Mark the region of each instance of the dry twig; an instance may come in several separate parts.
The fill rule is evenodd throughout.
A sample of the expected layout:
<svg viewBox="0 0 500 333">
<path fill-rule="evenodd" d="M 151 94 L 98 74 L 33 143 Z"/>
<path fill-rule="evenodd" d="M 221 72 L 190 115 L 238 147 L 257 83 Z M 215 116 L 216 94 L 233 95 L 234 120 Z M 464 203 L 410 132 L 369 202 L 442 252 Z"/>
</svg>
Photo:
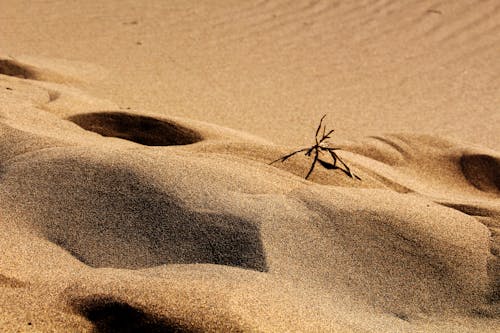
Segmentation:
<svg viewBox="0 0 500 333">
<path fill-rule="evenodd" d="M 361 178 L 354 174 L 342 159 L 337 155 L 336 150 L 340 150 L 342 148 L 334 147 L 329 147 L 328 139 L 330 139 L 330 135 L 335 131 L 333 130 L 326 131 L 326 125 L 323 125 L 323 121 L 326 116 L 325 114 L 321 119 L 315 135 L 315 143 L 313 146 L 295 151 L 289 154 L 283 156 L 271 162 L 270 165 L 279 161 L 283 163 L 284 162 L 293 156 L 299 153 L 305 152 L 305 156 L 309 157 L 313 156 L 313 161 L 309 170 L 305 178 L 306 180 L 310 176 L 314 169 L 317 162 L 319 162 L 324 168 L 333 170 L 334 169 L 339 169 L 351 178 L 361 180 Z M 326 153 L 333 159 L 333 163 L 328 162 L 320 158 L 320 155 L 324 154 Z M 319 137 L 320 132 L 322 132 L 321 137 Z"/>
</svg>

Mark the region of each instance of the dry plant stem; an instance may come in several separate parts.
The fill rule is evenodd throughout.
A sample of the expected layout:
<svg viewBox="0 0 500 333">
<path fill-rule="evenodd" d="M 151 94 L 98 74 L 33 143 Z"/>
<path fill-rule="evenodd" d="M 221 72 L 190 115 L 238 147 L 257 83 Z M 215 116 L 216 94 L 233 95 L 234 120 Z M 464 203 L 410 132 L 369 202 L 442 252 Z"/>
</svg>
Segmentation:
<svg viewBox="0 0 500 333">
<path fill-rule="evenodd" d="M 279 161 L 283 163 L 284 162 L 293 156 L 299 153 L 305 152 L 305 156 L 309 157 L 313 154 L 313 161 L 309 170 L 305 178 L 306 180 L 312 173 L 318 161 L 325 169 L 339 169 L 351 178 L 361 180 L 361 178 L 354 174 L 343 160 L 337 155 L 335 151 L 341 148 L 332 148 L 328 146 L 328 140 L 330 136 L 335 130 L 326 131 L 326 126 L 323 125 L 323 121 L 326 116 L 325 114 L 321 119 L 315 134 L 315 144 L 308 148 L 304 148 L 283 156 L 269 163 L 272 164 Z M 320 159 L 320 155 L 324 152 L 328 152 L 333 161 L 333 164 L 324 160 Z M 318 136 L 323 126 L 323 128 L 321 137 Z M 338 161 L 341 165 L 340 166 L 336 165 Z"/>
</svg>

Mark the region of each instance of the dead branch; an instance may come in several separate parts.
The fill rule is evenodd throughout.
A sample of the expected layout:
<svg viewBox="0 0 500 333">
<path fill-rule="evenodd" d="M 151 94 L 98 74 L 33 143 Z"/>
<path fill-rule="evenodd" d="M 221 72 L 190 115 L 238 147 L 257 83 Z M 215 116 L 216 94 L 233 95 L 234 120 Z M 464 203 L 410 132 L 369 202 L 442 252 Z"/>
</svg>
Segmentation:
<svg viewBox="0 0 500 333">
<path fill-rule="evenodd" d="M 316 130 L 315 137 L 315 144 L 310 147 L 301 149 L 294 151 L 275 160 L 269 164 L 273 164 L 279 161 L 283 163 L 295 155 L 300 153 L 305 152 L 304 156 L 311 157 L 313 154 L 313 160 L 309 170 L 305 178 L 306 180 L 311 175 L 318 161 L 324 168 L 332 170 L 339 169 L 351 178 L 361 180 L 361 178 L 353 173 L 347 165 L 335 151 L 342 149 L 337 147 L 329 147 L 329 142 L 330 136 L 334 131 L 333 129 L 328 131 L 326 129 L 326 125 L 323 125 L 323 121 L 326 116 L 325 114 L 320 120 L 320 122 Z M 327 152 L 332 159 L 333 164 L 320 158 L 320 156 L 323 152 Z M 322 131 L 321 138 L 319 135 Z"/>
</svg>

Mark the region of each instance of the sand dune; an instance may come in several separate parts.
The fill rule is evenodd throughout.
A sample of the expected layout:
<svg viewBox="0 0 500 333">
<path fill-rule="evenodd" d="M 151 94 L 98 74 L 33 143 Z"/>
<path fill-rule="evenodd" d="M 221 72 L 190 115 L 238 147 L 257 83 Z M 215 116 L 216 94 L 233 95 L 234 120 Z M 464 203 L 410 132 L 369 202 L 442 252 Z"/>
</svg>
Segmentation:
<svg viewBox="0 0 500 333">
<path fill-rule="evenodd" d="M 0 57 L 0 331 L 187 332 L 213 331 L 318 332 L 497 332 L 500 327 L 500 165 L 497 78 L 500 68 L 492 59 L 498 51 L 499 5 L 494 1 L 461 1 L 446 3 L 430 1 L 277 1 L 247 2 L 153 2 L 139 5 L 134 1 L 98 3 L 81 1 L 79 9 L 53 0 L 51 8 L 14 1 L 1 15 L 9 29 L 2 39 L 19 42 L 10 51 Z M 340 171 L 319 167 L 305 180 L 312 159 L 300 154 L 283 163 L 268 164 L 278 157 L 311 143 L 317 119 L 334 105 L 326 120 L 340 126 L 334 137 L 341 156 L 362 180 L 351 179 Z M 26 37 L 38 34 L 30 28 L 41 22 L 39 36 L 51 35 L 53 45 Z"/>
</svg>

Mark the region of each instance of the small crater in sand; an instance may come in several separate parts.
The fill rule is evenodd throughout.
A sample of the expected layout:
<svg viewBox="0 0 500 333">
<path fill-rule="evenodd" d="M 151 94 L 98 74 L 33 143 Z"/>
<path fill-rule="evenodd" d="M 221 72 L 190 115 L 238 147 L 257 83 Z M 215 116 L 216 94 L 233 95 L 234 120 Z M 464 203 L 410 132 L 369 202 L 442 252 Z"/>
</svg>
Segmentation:
<svg viewBox="0 0 500 333">
<path fill-rule="evenodd" d="M 473 186 L 482 191 L 500 195 L 500 159 L 484 154 L 465 154 L 460 159 L 460 166 L 465 177 Z"/>
<path fill-rule="evenodd" d="M 156 118 L 121 112 L 97 112 L 99 113 L 78 114 L 67 119 L 86 130 L 94 132 L 106 137 L 115 137 L 135 142 L 143 145 L 152 146 L 164 146 L 193 144 L 203 139 L 199 133 L 170 121 L 156 119 Z"/>
<path fill-rule="evenodd" d="M 0 59 L 0 74 L 5 75 L 26 79 L 36 79 L 36 73 L 32 70 L 27 67 L 22 65 L 14 60 L 4 59 Z"/>
<path fill-rule="evenodd" d="M 152 314 L 114 298 L 105 296 L 90 296 L 90 297 L 78 299 L 72 301 L 72 306 L 77 312 L 85 317 L 94 324 L 94 332 L 98 333 L 105 332 L 109 333 L 114 332 L 197 332 L 201 330 L 192 328 L 173 319 L 163 317 Z"/>
</svg>

